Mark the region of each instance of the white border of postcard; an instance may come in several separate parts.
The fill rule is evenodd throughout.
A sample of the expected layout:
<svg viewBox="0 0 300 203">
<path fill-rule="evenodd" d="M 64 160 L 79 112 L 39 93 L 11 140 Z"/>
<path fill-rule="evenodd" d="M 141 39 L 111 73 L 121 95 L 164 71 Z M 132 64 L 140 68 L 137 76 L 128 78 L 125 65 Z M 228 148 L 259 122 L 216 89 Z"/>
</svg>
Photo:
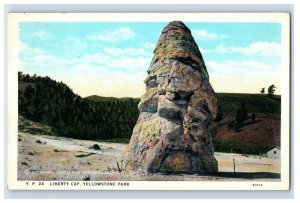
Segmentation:
<svg viewBox="0 0 300 203">
<path fill-rule="evenodd" d="M 290 186 L 290 17 L 289 13 L 8 13 L 8 91 L 8 170 L 8 188 L 12 190 L 288 190 Z M 18 57 L 19 52 L 18 47 L 18 22 L 57 22 L 61 21 L 68 22 L 167 22 L 175 20 L 194 22 L 275 22 L 281 24 L 282 43 L 281 86 L 282 88 L 281 103 L 281 179 L 277 182 L 243 181 L 239 182 L 225 181 L 100 181 L 90 181 L 90 184 L 83 185 L 83 181 L 17 181 L 17 154 L 18 110 L 18 101 L 17 97 L 18 83 L 17 79 Z M 130 186 L 121 186 L 121 182 L 126 182 Z M 55 182 L 59 184 L 52 184 Z"/>
</svg>

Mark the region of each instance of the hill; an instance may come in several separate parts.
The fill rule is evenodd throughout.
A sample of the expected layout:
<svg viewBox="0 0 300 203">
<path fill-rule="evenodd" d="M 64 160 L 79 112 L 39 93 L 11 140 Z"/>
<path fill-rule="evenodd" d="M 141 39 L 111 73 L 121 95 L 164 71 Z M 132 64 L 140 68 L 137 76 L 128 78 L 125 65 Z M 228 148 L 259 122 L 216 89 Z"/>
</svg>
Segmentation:
<svg viewBox="0 0 300 203">
<path fill-rule="evenodd" d="M 218 103 L 221 107 L 223 112 L 226 116 L 234 116 L 241 103 L 245 103 L 249 112 L 253 112 L 271 114 L 276 116 L 280 116 L 280 110 L 281 110 L 280 106 L 281 102 L 280 96 L 276 95 L 273 99 L 264 94 L 252 94 L 230 93 L 216 93 L 217 99 L 218 99 Z M 131 99 L 139 103 L 140 98 L 132 98 L 126 97 L 122 98 L 112 97 L 106 97 L 95 95 L 89 96 L 84 98 L 94 102 L 117 101 L 127 101 Z"/>
<path fill-rule="evenodd" d="M 18 75 L 19 84 L 18 104 L 19 114 L 30 120 L 51 126 L 53 128 L 57 135 L 67 137 L 89 140 L 121 138 L 130 138 L 132 133 L 132 129 L 136 121 L 138 114 L 138 108 L 137 110 L 138 101 L 129 98 L 125 100 L 113 99 L 108 99 L 104 101 L 98 102 L 91 101 L 87 99 L 82 98 L 78 95 L 74 94 L 72 90 L 66 85 L 64 83 L 55 81 L 48 77 L 32 76 L 19 72 Z"/>
<path fill-rule="evenodd" d="M 213 139 L 214 146 L 216 151 L 229 152 L 241 153 L 254 154 L 261 154 L 265 153 L 267 149 L 273 146 L 280 146 L 280 119 L 279 117 L 268 114 L 257 113 L 256 120 L 254 122 L 250 120 L 246 121 L 242 127 L 237 130 L 231 129 L 227 126 L 234 118 L 227 116 L 218 124 L 218 128 L 216 133 Z"/>
<path fill-rule="evenodd" d="M 281 101 L 281 97 L 277 95 L 272 98 L 262 94 L 243 94 L 221 93 L 217 93 L 218 103 L 221 107 L 223 112 L 223 118 L 217 125 L 217 131 L 213 139 L 214 146 L 216 151 L 241 153 L 256 154 L 265 153 L 267 149 L 273 146 L 280 146 L 280 123 Z M 244 103 L 248 113 L 248 120 L 244 121 L 242 125 L 237 128 L 233 128 L 232 125 L 235 121 L 235 116 L 238 108 L 240 107 L 241 103 Z M 251 114 L 255 112 L 255 120 L 251 120 Z"/>
<path fill-rule="evenodd" d="M 280 123 L 281 101 L 281 97 L 277 95 L 273 98 L 271 98 L 264 94 L 251 94 L 229 93 L 216 93 L 218 100 L 218 104 L 221 106 L 223 114 L 223 118 L 217 125 L 217 130 L 213 140 L 214 146 L 216 151 L 241 153 L 258 154 L 264 153 L 270 146 L 280 146 Z M 230 129 L 229 124 L 235 121 L 235 115 L 242 102 L 244 103 L 249 115 L 249 119 L 238 129 Z M 108 97 L 103 97 L 94 95 L 86 98 L 91 100 L 100 102 L 109 100 L 116 101 L 120 98 Z M 251 121 L 250 116 L 251 113 L 255 113 L 256 117 L 255 122 Z M 138 101 L 137 97 L 135 100 Z M 121 98 L 126 99 L 130 98 Z"/>
<path fill-rule="evenodd" d="M 66 85 L 61 82 L 55 81 L 48 77 L 30 76 L 19 72 L 19 114 L 33 121 L 52 127 L 55 134 L 61 136 L 89 140 L 94 140 L 113 139 L 120 138 L 129 140 L 131 136 L 133 127 L 135 124 L 139 113 L 137 106 L 140 98 L 126 98 L 104 97 L 94 95 L 84 98 L 77 95 Z M 222 111 L 222 120 L 218 122 L 213 140 L 216 151 L 244 153 L 258 154 L 275 145 L 280 147 L 280 122 L 281 102 L 280 95 L 270 99 L 267 95 L 256 94 L 217 93 L 218 103 L 221 107 Z M 235 115 L 242 102 L 245 104 L 249 117 L 237 130 L 229 126 L 235 121 Z M 254 122 L 250 118 L 251 113 L 256 113 L 256 118 Z"/>
<path fill-rule="evenodd" d="M 134 100 L 135 102 L 139 102 L 140 100 L 139 98 L 135 98 L 125 97 L 121 98 L 113 97 L 106 97 L 94 95 L 89 96 L 84 98 L 85 99 L 96 102 L 107 102 L 122 101 L 126 102 L 127 101 Z"/>
<path fill-rule="evenodd" d="M 278 116 L 280 116 L 281 108 L 281 98 L 279 95 L 275 95 L 274 98 L 270 98 L 265 94 L 251 94 L 231 93 L 216 93 L 216 95 L 218 99 L 218 103 L 221 107 L 224 114 L 228 116 L 235 116 L 235 114 L 242 102 L 246 105 L 248 112 L 264 113 L 268 114 L 272 114 Z"/>
</svg>

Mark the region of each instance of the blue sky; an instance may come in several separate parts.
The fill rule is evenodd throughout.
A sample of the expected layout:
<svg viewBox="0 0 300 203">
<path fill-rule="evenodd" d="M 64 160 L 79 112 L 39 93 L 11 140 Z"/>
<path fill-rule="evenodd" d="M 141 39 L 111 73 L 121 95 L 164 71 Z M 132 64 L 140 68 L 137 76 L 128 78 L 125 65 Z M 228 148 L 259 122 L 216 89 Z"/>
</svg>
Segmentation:
<svg viewBox="0 0 300 203">
<path fill-rule="evenodd" d="M 58 81 L 62 81 L 72 88 L 74 92 L 84 97 L 94 94 L 104 96 L 129 97 L 139 97 L 144 93 L 145 89 L 143 82 L 146 76 L 146 72 L 153 56 L 153 51 L 163 29 L 169 22 L 141 23 L 107 23 L 100 22 L 95 23 L 79 22 L 74 23 L 40 22 L 21 22 L 19 26 L 19 55 L 20 65 L 19 70 L 25 73 L 48 76 Z M 281 48 L 281 29 L 280 24 L 274 23 L 196 23 L 184 22 L 191 30 L 205 61 L 213 88 L 217 92 L 258 93 L 261 87 L 267 87 L 274 83 L 277 88 L 275 94 L 280 94 Z"/>
</svg>

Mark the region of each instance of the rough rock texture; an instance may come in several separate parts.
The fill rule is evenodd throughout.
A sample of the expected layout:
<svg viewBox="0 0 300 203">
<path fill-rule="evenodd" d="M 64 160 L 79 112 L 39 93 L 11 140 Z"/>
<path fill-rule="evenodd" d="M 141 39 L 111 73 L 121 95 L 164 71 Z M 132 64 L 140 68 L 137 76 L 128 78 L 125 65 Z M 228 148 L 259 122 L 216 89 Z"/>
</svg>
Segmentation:
<svg viewBox="0 0 300 203">
<path fill-rule="evenodd" d="M 209 77 L 201 54 L 198 47 L 193 38 L 189 29 L 181 21 L 175 21 L 170 23 L 164 28 L 154 51 L 154 56 L 148 70 L 148 75 L 145 80 L 146 90 L 138 106 L 140 114 L 136 124 L 126 153 L 125 166 L 125 172 L 133 171 L 147 173 L 163 172 L 168 173 L 214 173 L 218 171 L 218 165 L 216 160 L 213 155 L 214 151 L 209 127 L 216 116 L 217 112 L 217 101 L 214 91 L 209 82 Z"/>
</svg>

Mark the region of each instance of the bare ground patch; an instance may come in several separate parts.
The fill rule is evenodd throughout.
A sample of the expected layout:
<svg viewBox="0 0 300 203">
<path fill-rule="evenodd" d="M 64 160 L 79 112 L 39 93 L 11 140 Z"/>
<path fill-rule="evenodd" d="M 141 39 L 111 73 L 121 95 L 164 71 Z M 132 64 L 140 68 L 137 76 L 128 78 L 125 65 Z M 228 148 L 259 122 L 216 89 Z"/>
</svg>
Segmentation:
<svg viewBox="0 0 300 203">
<path fill-rule="evenodd" d="M 19 133 L 18 140 L 18 180 L 59 180 L 80 181 L 89 177 L 89 180 L 96 181 L 133 180 L 142 181 L 146 180 L 153 181 L 164 181 L 168 180 L 179 181 L 247 181 L 251 180 L 270 181 L 280 181 L 280 159 L 276 159 L 257 156 L 236 154 L 232 153 L 220 153 L 216 152 L 215 156 L 218 161 L 219 169 L 219 173 L 212 175 L 182 174 L 156 174 L 150 175 L 133 173 L 129 174 L 120 173 L 117 164 L 122 168 L 122 161 L 127 144 L 90 141 L 59 137 L 42 135 L 34 135 L 27 133 Z M 100 150 L 95 150 L 90 147 L 97 143 L 100 147 Z M 233 174 L 233 159 L 235 159 L 236 165 L 236 172 Z"/>
</svg>

